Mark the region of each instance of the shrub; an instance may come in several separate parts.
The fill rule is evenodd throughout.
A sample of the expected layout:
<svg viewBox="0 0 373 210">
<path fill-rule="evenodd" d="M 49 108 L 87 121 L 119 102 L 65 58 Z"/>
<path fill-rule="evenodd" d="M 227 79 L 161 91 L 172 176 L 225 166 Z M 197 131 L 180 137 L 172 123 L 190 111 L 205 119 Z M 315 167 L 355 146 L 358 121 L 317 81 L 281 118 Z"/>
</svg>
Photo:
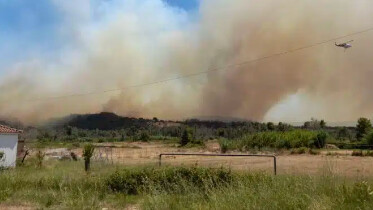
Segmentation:
<svg viewBox="0 0 373 210">
<path fill-rule="evenodd" d="M 273 131 L 274 131 L 276 127 L 275 126 L 273 122 L 268 122 L 267 125 L 266 124 L 268 130 Z"/>
<path fill-rule="evenodd" d="M 337 137 L 338 140 L 350 140 L 352 139 L 352 135 L 349 130 L 345 127 L 341 128 L 338 130 Z"/>
<path fill-rule="evenodd" d="M 90 169 L 90 160 L 93 155 L 94 150 L 94 146 L 91 144 L 86 144 L 83 149 L 83 155 L 85 163 L 85 171 L 87 171 L 87 173 Z"/>
<path fill-rule="evenodd" d="M 373 132 L 369 132 L 364 138 L 364 141 L 369 145 L 373 145 Z"/>
<path fill-rule="evenodd" d="M 72 160 L 77 161 L 78 159 L 77 155 L 73 152 L 70 152 L 70 157 L 71 155 Z"/>
<path fill-rule="evenodd" d="M 366 151 L 366 154 L 365 152 L 364 156 L 368 156 L 373 157 L 373 151 Z"/>
<path fill-rule="evenodd" d="M 291 150 L 291 154 L 305 154 L 307 150 L 307 148 L 305 147 L 301 147 L 299 148 L 295 148 Z"/>
<path fill-rule="evenodd" d="M 362 150 L 355 150 L 352 152 L 352 156 L 363 156 L 363 154 Z"/>
<path fill-rule="evenodd" d="M 279 149 L 283 148 L 287 149 L 291 148 L 291 145 L 289 140 L 284 139 L 280 139 L 275 142 L 275 147 Z"/>
<path fill-rule="evenodd" d="M 150 136 L 148 132 L 146 131 L 142 131 L 144 132 L 141 132 L 139 139 L 140 140 L 146 142 L 150 140 Z"/>
<path fill-rule="evenodd" d="M 220 145 L 221 153 L 226 153 L 228 151 L 229 147 L 229 142 L 225 139 L 219 141 Z"/>
<path fill-rule="evenodd" d="M 184 130 L 180 141 L 181 146 L 185 146 L 186 145 L 192 141 L 192 137 L 190 129 L 189 130 L 188 128 Z"/>
<path fill-rule="evenodd" d="M 309 151 L 309 154 L 314 155 L 319 155 L 320 153 L 320 151 L 313 149 L 309 149 L 308 153 Z"/>
<path fill-rule="evenodd" d="M 43 167 L 42 166 L 43 161 L 45 156 L 45 153 L 44 153 L 39 150 L 36 154 L 37 166 L 39 168 Z"/>
<path fill-rule="evenodd" d="M 359 141 L 360 140 L 367 134 L 371 131 L 372 127 L 371 121 L 369 119 L 365 118 L 360 118 L 356 127 L 357 133 L 356 132 L 356 137 Z"/>
<path fill-rule="evenodd" d="M 321 148 L 325 147 L 327 137 L 327 133 L 325 132 L 319 132 L 314 140 L 314 145 L 315 147 L 320 149 Z"/>
<path fill-rule="evenodd" d="M 304 147 L 309 147 L 311 141 L 311 146 L 314 147 L 314 141 L 317 137 L 318 133 L 314 131 L 296 130 L 291 131 L 281 132 L 276 131 L 274 132 L 261 132 L 245 136 L 243 139 L 238 140 L 237 146 L 240 148 L 261 148 L 265 147 L 270 148 L 284 149 Z"/>
</svg>

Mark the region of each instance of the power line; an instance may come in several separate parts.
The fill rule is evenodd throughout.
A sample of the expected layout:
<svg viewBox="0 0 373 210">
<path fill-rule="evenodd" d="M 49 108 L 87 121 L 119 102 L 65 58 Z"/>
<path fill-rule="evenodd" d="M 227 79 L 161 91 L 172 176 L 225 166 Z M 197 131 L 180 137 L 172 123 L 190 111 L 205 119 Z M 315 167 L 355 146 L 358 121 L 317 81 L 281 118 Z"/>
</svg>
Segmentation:
<svg viewBox="0 0 373 210">
<path fill-rule="evenodd" d="M 189 74 L 186 74 L 171 78 L 159 80 L 147 83 L 143 83 L 134 85 L 127 86 L 120 88 L 89 92 L 85 93 L 77 93 L 66 95 L 50 97 L 37 98 L 33 99 L 25 100 L 25 102 L 40 101 L 54 100 L 72 97 L 86 96 L 89 95 L 106 93 L 119 91 L 127 89 L 140 87 L 154 85 L 171 81 L 185 79 L 198 76 L 212 72 L 226 70 L 229 68 L 241 66 L 269 59 L 274 57 L 283 55 L 310 48 L 320 45 L 324 44 L 344 38 L 364 33 L 368 32 L 373 30 L 373 27 L 364 30 L 337 37 L 331 39 L 325 40 L 293 49 L 277 53 L 262 57 L 246 61 L 239 63 L 227 65 L 223 67 L 219 67 L 213 68 L 203 71 L 193 73 Z"/>
</svg>

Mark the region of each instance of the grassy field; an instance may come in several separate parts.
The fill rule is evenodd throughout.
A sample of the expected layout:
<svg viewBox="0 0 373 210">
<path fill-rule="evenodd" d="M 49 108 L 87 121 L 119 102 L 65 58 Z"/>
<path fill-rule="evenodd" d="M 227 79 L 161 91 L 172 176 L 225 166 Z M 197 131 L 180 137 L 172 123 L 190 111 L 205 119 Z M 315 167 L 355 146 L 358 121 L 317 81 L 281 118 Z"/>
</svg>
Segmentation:
<svg viewBox="0 0 373 210">
<path fill-rule="evenodd" d="M 373 209 L 373 196 L 372 181 L 368 178 L 361 179 L 336 176 L 327 170 L 317 176 L 283 175 L 278 176 L 262 173 L 237 172 L 226 169 L 213 169 L 193 167 L 127 167 L 112 165 L 101 165 L 94 162 L 92 170 L 88 175 L 83 171 L 83 162 L 61 161 L 47 161 L 42 168 L 37 169 L 30 160 L 29 165 L 0 172 L 0 208 L 59 209 L 154 209 Z"/>
</svg>

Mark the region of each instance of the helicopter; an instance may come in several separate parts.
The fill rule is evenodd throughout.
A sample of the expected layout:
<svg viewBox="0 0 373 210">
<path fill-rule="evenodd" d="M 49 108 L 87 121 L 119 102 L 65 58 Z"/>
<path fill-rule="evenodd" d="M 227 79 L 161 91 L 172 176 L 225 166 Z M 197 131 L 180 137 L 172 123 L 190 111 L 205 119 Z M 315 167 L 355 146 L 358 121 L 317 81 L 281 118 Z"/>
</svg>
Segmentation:
<svg viewBox="0 0 373 210">
<path fill-rule="evenodd" d="M 335 46 L 339 47 L 343 47 L 344 49 L 345 50 L 352 47 L 352 45 L 348 43 L 355 41 L 354 40 L 350 40 L 350 41 L 344 43 L 340 43 L 340 44 L 335 43 Z"/>
</svg>

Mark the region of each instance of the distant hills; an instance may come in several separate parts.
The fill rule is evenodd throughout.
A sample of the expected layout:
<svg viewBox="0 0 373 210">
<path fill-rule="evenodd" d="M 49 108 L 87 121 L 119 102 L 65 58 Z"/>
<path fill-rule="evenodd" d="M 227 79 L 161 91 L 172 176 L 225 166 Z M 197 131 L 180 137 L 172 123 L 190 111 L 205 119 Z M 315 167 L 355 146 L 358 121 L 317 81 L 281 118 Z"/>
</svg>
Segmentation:
<svg viewBox="0 0 373 210">
<path fill-rule="evenodd" d="M 151 125 L 160 127 L 177 126 L 181 124 L 191 126 L 198 125 L 208 127 L 224 127 L 231 123 L 250 123 L 250 121 L 240 118 L 216 116 L 201 116 L 195 117 L 181 121 L 169 121 L 159 120 L 155 118 L 153 119 L 149 119 L 129 117 L 120 116 L 114 113 L 108 112 L 100 112 L 102 113 L 86 114 L 74 114 L 61 118 L 52 119 L 36 127 L 59 128 L 68 126 L 91 130 L 99 129 L 100 130 L 112 130 L 125 129 L 133 127 L 138 128 L 145 128 Z M 21 129 L 27 128 L 22 123 L 16 120 L 7 118 L 0 118 L 0 124 L 1 124 Z M 327 126 L 336 127 L 354 127 L 357 122 L 327 122 Z M 291 125 L 296 126 L 302 126 L 305 122 L 292 122 Z"/>
<path fill-rule="evenodd" d="M 77 114 L 58 119 L 55 119 L 47 123 L 46 122 L 46 126 L 51 127 L 61 127 L 70 126 L 79 128 L 84 129 L 92 130 L 96 129 L 103 130 L 111 130 L 124 129 L 132 127 L 140 128 L 148 126 L 153 120 L 141 118 L 124 117 L 113 113 L 107 112 L 100 112 L 102 113 L 90 114 L 85 114 L 79 115 Z"/>
<path fill-rule="evenodd" d="M 56 119 L 52 119 L 45 123 L 43 127 L 56 128 L 60 128 L 68 126 L 91 130 L 97 129 L 102 130 L 112 130 L 125 129 L 133 127 L 139 128 L 143 128 L 147 127 L 151 125 L 160 127 L 177 126 L 181 124 L 190 125 L 188 126 L 197 125 L 202 125 L 208 127 L 223 127 L 231 122 L 248 122 L 243 119 L 236 118 L 222 117 L 215 117 L 211 116 L 207 117 L 195 117 L 181 122 L 179 121 L 169 121 L 159 120 L 155 118 L 153 119 L 149 119 L 129 117 L 120 116 L 114 113 L 108 112 L 100 112 L 102 113 L 88 114 L 75 114 L 71 115 L 61 118 Z"/>
</svg>

